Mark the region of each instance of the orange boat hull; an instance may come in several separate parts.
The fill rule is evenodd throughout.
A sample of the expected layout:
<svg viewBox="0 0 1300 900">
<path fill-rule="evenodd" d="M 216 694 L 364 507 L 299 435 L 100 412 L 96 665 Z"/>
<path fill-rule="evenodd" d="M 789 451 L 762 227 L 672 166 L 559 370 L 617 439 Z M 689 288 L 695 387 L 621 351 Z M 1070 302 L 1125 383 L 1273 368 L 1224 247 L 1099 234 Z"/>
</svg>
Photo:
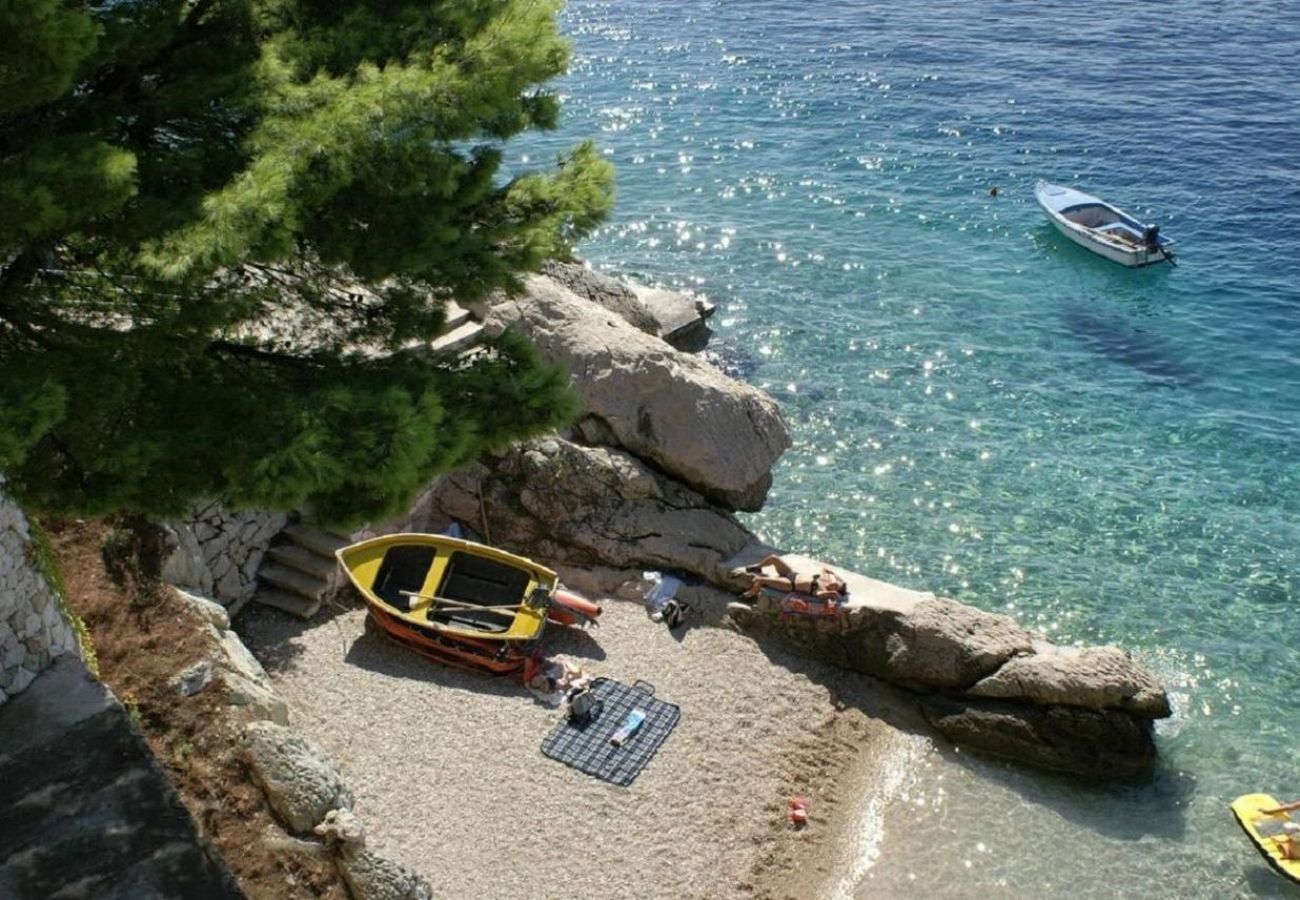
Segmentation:
<svg viewBox="0 0 1300 900">
<path fill-rule="evenodd" d="M 444 665 L 464 670 L 500 676 L 522 676 L 525 664 L 531 654 L 533 642 L 521 645 L 496 641 L 482 641 L 461 637 L 452 638 L 433 632 L 426 631 L 379 610 L 373 605 L 368 605 L 369 618 L 383 635 L 405 647 Z"/>
</svg>

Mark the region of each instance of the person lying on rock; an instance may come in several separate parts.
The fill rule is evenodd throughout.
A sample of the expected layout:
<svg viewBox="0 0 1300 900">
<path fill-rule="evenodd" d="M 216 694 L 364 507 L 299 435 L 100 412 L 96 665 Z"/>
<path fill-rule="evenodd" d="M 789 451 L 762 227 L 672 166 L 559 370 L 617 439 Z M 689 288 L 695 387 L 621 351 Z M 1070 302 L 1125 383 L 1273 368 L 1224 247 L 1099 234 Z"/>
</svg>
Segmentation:
<svg viewBox="0 0 1300 900">
<path fill-rule="evenodd" d="M 817 574 L 809 575 L 797 572 L 779 556 L 769 555 L 756 565 L 746 567 L 745 572 L 753 575 L 750 587 L 740 596 L 756 600 L 763 588 L 772 588 L 811 595 L 823 600 L 838 600 L 847 596 L 847 586 L 841 577 L 825 566 Z M 771 567 L 777 574 L 773 576 L 764 574 L 764 569 Z"/>
</svg>

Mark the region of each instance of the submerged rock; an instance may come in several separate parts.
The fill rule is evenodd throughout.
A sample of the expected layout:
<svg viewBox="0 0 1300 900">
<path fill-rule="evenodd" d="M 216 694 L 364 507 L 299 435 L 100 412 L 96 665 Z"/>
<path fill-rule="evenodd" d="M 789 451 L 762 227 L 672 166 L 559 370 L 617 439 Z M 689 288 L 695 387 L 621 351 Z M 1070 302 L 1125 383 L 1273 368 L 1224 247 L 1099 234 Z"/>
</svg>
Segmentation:
<svg viewBox="0 0 1300 900">
<path fill-rule="evenodd" d="M 1047 769 L 1093 778 L 1106 779 L 1140 776 L 1151 772 L 1157 757 L 1149 719 L 1111 710 L 1059 705 L 1045 706 L 1029 703 L 977 701 L 936 694 L 922 701 L 922 710 L 930 724 L 953 743 L 990 754 L 1032 764 Z"/>
</svg>

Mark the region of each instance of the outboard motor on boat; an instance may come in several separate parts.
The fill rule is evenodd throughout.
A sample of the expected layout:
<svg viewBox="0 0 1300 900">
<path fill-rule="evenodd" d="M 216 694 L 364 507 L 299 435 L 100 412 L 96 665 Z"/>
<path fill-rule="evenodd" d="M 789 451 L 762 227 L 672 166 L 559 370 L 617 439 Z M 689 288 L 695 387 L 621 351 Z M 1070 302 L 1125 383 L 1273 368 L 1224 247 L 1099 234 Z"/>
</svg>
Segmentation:
<svg viewBox="0 0 1300 900">
<path fill-rule="evenodd" d="M 1159 226 L 1156 224 L 1152 224 L 1145 227 L 1142 238 L 1143 242 L 1148 252 L 1158 252 L 1160 249 L 1159 236 Z"/>
</svg>

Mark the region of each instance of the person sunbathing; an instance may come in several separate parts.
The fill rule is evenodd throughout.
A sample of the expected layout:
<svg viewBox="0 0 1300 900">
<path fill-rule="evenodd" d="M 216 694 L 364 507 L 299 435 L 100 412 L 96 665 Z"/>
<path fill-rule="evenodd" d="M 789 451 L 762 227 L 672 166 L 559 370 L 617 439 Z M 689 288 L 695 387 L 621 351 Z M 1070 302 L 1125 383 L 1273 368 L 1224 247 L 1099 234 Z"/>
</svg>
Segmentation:
<svg viewBox="0 0 1300 900">
<path fill-rule="evenodd" d="M 1279 848 L 1285 858 L 1289 860 L 1300 861 L 1300 824 L 1289 821 L 1283 824 L 1283 834 L 1279 839 Z"/>
<path fill-rule="evenodd" d="M 1282 824 L 1283 833 L 1277 837 L 1278 847 L 1284 858 L 1291 860 L 1300 860 L 1300 824 L 1293 821 L 1288 821 Z M 1285 803 L 1273 808 L 1259 810 L 1265 814 L 1283 814 L 1300 809 L 1300 799 L 1289 803 Z"/>
<path fill-rule="evenodd" d="M 795 571 L 791 566 L 778 556 L 768 555 L 756 565 L 748 567 L 744 570 L 752 575 L 751 586 L 740 596 L 753 599 L 757 598 L 764 587 L 811 595 L 823 600 L 838 600 L 847 596 L 847 586 L 841 577 L 829 568 L 823 567 L 818 573 L 809 575 Z M 776 576 L 770 576 L 763 573 L 766 568 L 774 569 Z"/>
</svg>

